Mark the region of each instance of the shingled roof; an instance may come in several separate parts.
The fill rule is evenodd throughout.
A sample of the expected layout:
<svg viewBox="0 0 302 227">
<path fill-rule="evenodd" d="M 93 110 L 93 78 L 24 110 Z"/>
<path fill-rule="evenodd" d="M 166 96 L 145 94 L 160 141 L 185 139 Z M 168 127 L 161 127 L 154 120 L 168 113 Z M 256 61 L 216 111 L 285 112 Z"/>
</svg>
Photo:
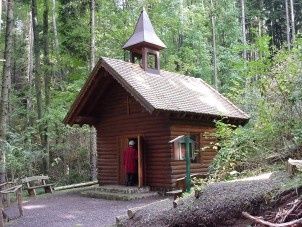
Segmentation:
<svg viewBox="0 0 302 227">
<path fill-rule="evenodd" d="M 93 77 L 98 76 L 97 71 L 103 68 L 110 73 L 113 78 L 117 81 L 147 110 L 151 113 L 156 110 L 161 111 L 189 113 L 215 116 L 220 117 L 225 117 L 247 121 L 249 119 L 248 115 L 237 107 L 230 101 L 201 79 L 161 70 L 160 74 L 154 74 L 144 71 L 139 65 L 119 60 L 103 57 L 98 63 L 95 70 L 92 73 L 90 80 L 91 81 Z M 73 124 L 70 117 L 79 106 L 79 102 L 75 101 L 75 102 L 65 119 L 65 123 Z M 84 96 L 91 84 L 88 79 L 77 100 Z"/>
</svg>

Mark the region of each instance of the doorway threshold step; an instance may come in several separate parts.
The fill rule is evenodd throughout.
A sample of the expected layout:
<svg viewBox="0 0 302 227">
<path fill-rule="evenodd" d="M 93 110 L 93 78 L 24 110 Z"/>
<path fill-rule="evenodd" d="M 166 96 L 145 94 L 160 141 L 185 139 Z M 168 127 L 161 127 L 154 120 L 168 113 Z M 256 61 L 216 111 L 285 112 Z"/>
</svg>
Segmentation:
<svg viewBox="0 0 302 227">
<path fill-rule="evenodd" d="M 81 192 L 81 194 L 88 197 L 104 199 L 111 200 L 122 200 L 126 201 L 139 199 L 143 199 L 153 197 L 159 196 L 157 192 L 138 193 L 125 193 L 113 192 L 109 192 L 97 190 L 89 190 L 87 191 Z"/>
<path fill-rule="evenodd" d="M 129 194 L 146 193 L 150 192 L 150 187 L 147 187 L 149 186 L 139 188 L 135 186 L 131 186 L 115 185 L 105 185 L 95 188 L 94 190 L 102 192 L 113 193 Z"/>
</svg>

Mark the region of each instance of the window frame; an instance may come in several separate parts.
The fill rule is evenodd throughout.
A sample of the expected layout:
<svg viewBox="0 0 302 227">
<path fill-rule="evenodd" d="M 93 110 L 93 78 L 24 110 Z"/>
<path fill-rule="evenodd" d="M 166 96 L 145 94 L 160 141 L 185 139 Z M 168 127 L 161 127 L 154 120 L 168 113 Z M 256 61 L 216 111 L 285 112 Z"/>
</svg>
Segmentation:
<svg viewBox="0 0 302 227">
<path fill-rule="evenodd" d="M 198 144 L 200 139 L 200 134 L 195 133 L 191 133 L 193 134 L 190 134 L 189 148 L 190 156 L 191 163 L 200 163 L 200 160 L 197 158 L 199 154 L 198 153 L 200 152 L 198 149 L 198 146 L 196 146 L 197 142 Z M 179 140 L 174 142 L 173 145 L 173 157 L 175 161 L 185 161 L 186 159 L 185 154 L 186 156 L 186 146 L 185 139 L 183 138 Z M 198 137 L 195 142 L 195 140 L 190 137 L 193 136 L 198 136 Z M 198 150 L 198 152 L 196 152 L 197 150 Z"/>
</svg>

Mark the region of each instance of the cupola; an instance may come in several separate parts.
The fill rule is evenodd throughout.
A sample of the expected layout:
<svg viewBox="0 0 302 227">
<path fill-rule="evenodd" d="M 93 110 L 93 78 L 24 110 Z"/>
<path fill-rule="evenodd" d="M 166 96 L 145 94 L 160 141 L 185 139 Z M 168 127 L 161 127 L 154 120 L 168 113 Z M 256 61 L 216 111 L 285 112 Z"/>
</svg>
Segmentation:
<svg viewBox="0 0 302 227">
<path fill-rule="evenodd" d="M 130 50 L 130 61 L 133 63 L 140 62 L 142 68 L 147 72 L 159 74 L 160 70 L 160 58 L 159 51 L 167 47 L 165 45 L 156 34 L 153 27 L 148 15 L 144 8 L 141 13 L 137 22 L 135 30 L 132 36 L 131 36 L 123 47 L 124 50 Z"/>
</svg>

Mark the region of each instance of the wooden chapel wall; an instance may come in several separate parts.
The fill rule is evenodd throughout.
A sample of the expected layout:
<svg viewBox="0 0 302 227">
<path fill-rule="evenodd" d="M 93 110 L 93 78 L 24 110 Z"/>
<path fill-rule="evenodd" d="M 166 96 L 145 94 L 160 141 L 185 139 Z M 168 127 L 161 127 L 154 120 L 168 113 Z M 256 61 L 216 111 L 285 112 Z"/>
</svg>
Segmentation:
<svg viewBox="0 0 302 227">
<path fill-rule="evenodd" d="M 170 177 L 171 173 L 170 162 L 170 151 L 168 142 L 170 137 L 170 131 L 167 119 L 164 115 L 152 115 L 143 109 L 140 104 L 131 97 L 125 89 L 116 82 L 114 82 L 99 102 L 97 107 L 94 111 L 94 115 L 100 119 L 100 122 L 97 126 L 97 140 L 98 158 L 97 162 L 98 172 L 98 178 L 101 184 L 119 184 L 120 159 L 119 150 L 119 138 L 128 135 L 141 135 L 143 139 L 143 146 L 145 162 L 145 184 L 152 187 L 164 187 L 171 186 L 171 182 Z M 132 107 L 135 113 L 129 114 L 127 102 L 132 102 Z"/>
<path fill-rule="evenodd" d="M 200 163 L 191 163 L 191 174 L 198 174 L 196 173 L 207 174 L 208 172 L 208 168 L 211 164 L 217 152 L 213 147 L 217 140 L 213 134 L 215 129 L 214 125 L 207 123 L 194 122 L 186 121 L 188 122 L 173 120 L 170 128 L 171 132 L 170 139 L 173 139 L 181 135 L 196 134 L 200 134 L 200 147 L 205 149 L 200 152 Z M 171 155 L 171 167 L 172 175 L 171 173 L 172 186 L 175 186 L 175 181 L 179 178 L 185 177 L 186 171 L 186 165 L 185 160 L 174 160 L 173 152 L 174 152 L 173 146 L 170 147 Z"/>
</svg>

